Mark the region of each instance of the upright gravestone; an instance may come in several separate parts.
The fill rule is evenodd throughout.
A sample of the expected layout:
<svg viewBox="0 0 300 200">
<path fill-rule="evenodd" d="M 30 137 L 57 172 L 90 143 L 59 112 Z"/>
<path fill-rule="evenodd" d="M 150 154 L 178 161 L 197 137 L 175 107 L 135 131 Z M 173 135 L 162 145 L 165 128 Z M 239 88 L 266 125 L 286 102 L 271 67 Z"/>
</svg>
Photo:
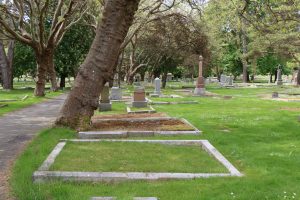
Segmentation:
<svg viewBox="0 0 300 200">
<path fill-rule="evenodd" d="M 147 102 L 145 93 L 145 89 L 142 87 L 139 87 L 135 88 L 133 96 L 133 100 L 132 105 L 133 107 L 140 108 L 147 107 Z"/>
<path fill-rule="evenodd" d="M 155 77 L 154 84 L 154 93 L 149 95 L 152 97 L 159 97 L 161 94 L 161 80 L 157 77 L 156 79 Z"/>
<path fill-rule="evenodd" d="M 223 74 L 220 76 L 220 82 L 221 86 L 225 85 L 226 83 L 227 76 Z"/>
<path fill-rule="evenodd" d="M 172 81 L 173 76 L 172 73 L 168 73 L 167 76 L 166 82 L 167 81 L 168 82 Z"/>
<path fill-rule="evenodd" d="M 277 83 L 275 84 L 280 85 L 284 84 L 283 83 L 282 78 L 282 70 L 279 68 L 278 67 L 277 74 Z"/>
<path fill-rule="evenodd" d="M 272 98 L 279 98 L 279 93 L 277 92 L 273 92 L 272 94 Z"/>
<path fill-rule="evenodd" d="M 141 86 L 141 75 L 140 74 L 136 74 L 134 77 L 134 85 L 137 86 Z"/>
<path fill-rule="evenodd" d="M 113 100 L 122 100 L 122 89 L 118 87 L 113 87 L 111 88 L 111 92 L 110 99 Z"/>
<path fill-rule="evenodd" d="M 111 111 L 112 109 L 111 103 L 109 97 L 109 86 L 107 85 L 106 84 L 103 88 L 103 89 L 101 93 L 101 98 L 99 106 L 99 111 Z"/>
<path fill-rule="evenodd" d="M 203 74 L 203 58 L 200 54 L 199 59 L 199 74 L 198 76 L 196 88 L 195 87 L 194 94 L 200 96 L 206 95 L 205 94 L 205 84 Z"/>
<path fill-rule="evenodd" d="M 154 81 L 155 91 L 154 89 L 154 94 L 161 95 L 161 80 L 157 77 Z"/>
<path fill-rule="evenodd" d="M 231 76 L 226 77 L 228 78 L 227 81 L 227 86 L 232 87 L 233 85 L 233 77 Z"/>
</svg>

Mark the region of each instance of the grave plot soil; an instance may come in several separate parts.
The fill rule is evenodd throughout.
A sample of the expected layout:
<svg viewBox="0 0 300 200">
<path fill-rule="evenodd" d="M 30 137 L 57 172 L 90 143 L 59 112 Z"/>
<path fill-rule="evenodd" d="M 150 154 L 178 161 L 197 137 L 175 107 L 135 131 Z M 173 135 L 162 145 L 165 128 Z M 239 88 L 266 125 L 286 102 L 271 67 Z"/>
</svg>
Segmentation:
<svg viewBox="0 0 300 200">
<path fill-rule="evenodd" d="M 195 129 L 194 128 L 190 126 L 179 120 L 169 119 L 165 119 L 164 120 L 160 120 L 138 121 L 128 121 L 120 120 L 104 121 L 100 121 L 94 122 L 92 126 L 92 130 L 103 131 L 192 131 Z"/>
<path fill-rule="evenodd" d="M 162 117 L 166 117 L 168 116 L 164 113 L 151 113 L 153 114 L 145 113 L 140 113 L 136 114 L 121 114 L 115 115 L 117 114 L 111 115 L 98 115 L 93 117 L 92 120 L 92 121 L 98 119 L 126 119 L 131 118 L 129 119 L 133 118 L 131 119 L 140 118 L 153 118 Z"/>
</svg>

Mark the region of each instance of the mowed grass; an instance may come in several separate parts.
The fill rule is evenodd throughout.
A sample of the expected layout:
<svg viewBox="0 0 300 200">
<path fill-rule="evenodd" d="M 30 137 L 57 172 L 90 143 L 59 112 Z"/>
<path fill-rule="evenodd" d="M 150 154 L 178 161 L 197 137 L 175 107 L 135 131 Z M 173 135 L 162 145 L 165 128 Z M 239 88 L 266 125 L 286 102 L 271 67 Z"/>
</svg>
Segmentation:
<svg viewBox="0 0 300 200">
<path fill-rule="evenodd" d="M 275 90 L 286 90 L 286 88 L 277 88 L 225 89 L 208 87 L 209 91 L 224 95 L 231 95 L 235 97 L 229 100 L 214 98 L 204 98 L 192 97 L 200 104 L 190 105 L 158 105 L 154 106 L 158 111 L 166 113 L 174 117 L 184 117 L 204 133 L 200 136 L 166 136 L 154 137 L 150 139 L 207 139 L 236 167 L 246 176 L 242 177 L 226 177 L 189 180 L 170 180 L 146 182 L 140 181 L 117 183 L 72 183 L 54 182 L 35 185 L 32 181 L 32 175 L 46 158 L 61 138 L 75 138 L 75 131 L 64 129 L 51 129 L 43 132 L 34 140 L 20 157 L 13 168 L 13 174 L 10 180 L 13 194 L 20 200 L 46 200 L 50 199 L 61 200 L 79 200 L 88 199 L 93 196 L 115 196 L 122 200 L 128 200 L 135 196 L 155 196 L 163 200 L 228 200 L 232 199 L 245 200 L 269 200 L 300 199 L 300 125 L 298 121 L 300 102 L 281 102 L 259 99 L 257 95 L 265 93 L 271 94 Z M 143 155 L 142 148 L 138 152 Z M 292 91 L 295 88 L 287 88 Z"/>
<path fill-rule="evenodd" d="M 7 106 L 5 107 L 0 108 L 0 116 L 9 112 L 10 112 L 35 104 L 62 94 L 62 91 L 54 92 L 47 91 L 46 96 L 44 97 L 35 97 L 33 94 L 33 90 L 31 89 L 16 89 L 8 91 L 2 90 L 0 88 L 0 104 L 7 104 Z M 28 95 L 28 98 L 27 98 L 23 100 L 21 99 Z M 14 101 L 10 101 L 6 102 L 6 99 L 7 100 L 16 100 Z M 1 101 L 5 101 L 5 102 L 1 102 Z"/>
<path fill-rule="evenodd" d="M 166 172 L 199 173 L 216 173 L 229 172 L 223 166 L 206 152 L 199 146 L 183 146 L 129 142 L 98 142 L 96 143 L 67 143 L 63 150 L 57 158 L 50 170 L 57 171 L 74 171 L 97 172 Z"/>
</svg>

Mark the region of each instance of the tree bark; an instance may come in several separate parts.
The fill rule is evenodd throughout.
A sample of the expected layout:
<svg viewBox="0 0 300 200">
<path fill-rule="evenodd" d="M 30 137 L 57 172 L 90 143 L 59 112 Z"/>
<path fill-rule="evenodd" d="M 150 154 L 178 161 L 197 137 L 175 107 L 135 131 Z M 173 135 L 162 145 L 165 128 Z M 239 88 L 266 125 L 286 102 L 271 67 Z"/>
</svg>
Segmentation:
<svg viewBox="0 0 300 200">
<path fill-rule="evenodd" d="M 107 0 L 105 3 L 102 19 L 97 28 L 96 35 L 86 59 L 80 68 L 79 72 L 74 83 L 74 85 L 65 102 L 56 123 L 58 125 L 62 125 L 72 127 L 74 128 L 79 127 L 82 129 L 89 127 L 91 118 L 94 112 L 98 108 L 99 96 L 105 83 L 110 81 L 113 74 L 114 68 L 119 55 L 120 47 L 125 38 L 134 18 L 134 15 L 138 7 L 139 0 Z"/>
<path fill-rule="evenodd" d="M 242 22 L 241 29 L 241 35 L 242 51 L 242 56 L 241 60 L 242 58 L 243 72 L 243 83 L 245 83 L 249 82 L 248 75 L 248 63 L 246 57 L 248 51 L 247 44 L 247 38 L 245 26 L 246 24 L 244 19 L 241 19 L 241 24 Z"/>
<path fill-rule="evenodd" d="M 61 74 L 60 79 L 60 88 L 65 88 L 65 82 L 66 78 L 65 74 Z"/>
<path fill-rule="evenodd" d="M 167 80 L 167 72 L 164 72 L 162 76 L 162 88 L 165 89 Z"/>
<path fill-rule="evenodd" d="M 8 90 L 13 89 L 13 64 L 14 40 L 10 40 L 8 45 L 8 49 L 7 54 L 6 54 L 4 45 L 2 41 L 0 41 L 0 63 L 2 78 L 3 88 Z"/>
<path fill-rule="evenodd" d="M 46 82 L 47 74 L 49 74 L 51 83 L 52 83 L 52 87 L 55 86 L 54 88 L 57 90 L 56 73 L 55 74 L 54 63 L 54 52 L 52 48 L 44 50 L 41 52 L 35 51 L 37 64 L 36 87 L 34 93 L 35 96 L 45 96 L 45 86 Z M 54 73 L 53 71 L 54 69 Z"/>
<path fill-rule="evenodd" d="M 52 61 L 53 62 L 49 63 L 48 70 L 48 72 L 51 84 L 51 89 L 52 91 L 56 91 L 58 90 L 58 86 L 56 78 L 57 78 L 55 69 L 54 64 L 54 60 L 52 57 Z"/>
</svg>

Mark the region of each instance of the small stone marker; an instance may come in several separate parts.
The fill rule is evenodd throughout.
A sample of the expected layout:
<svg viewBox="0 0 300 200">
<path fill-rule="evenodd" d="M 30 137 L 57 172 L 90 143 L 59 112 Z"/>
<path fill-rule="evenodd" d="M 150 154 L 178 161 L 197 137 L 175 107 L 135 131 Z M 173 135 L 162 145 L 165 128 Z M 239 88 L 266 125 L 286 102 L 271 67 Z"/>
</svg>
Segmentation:
<svg viewBox="0 0 300 200">
<path fill-rule="evenodd" d="M 122 100 L 122 89 L 118 87 L 112 87 L 111 90 L 111 94 L 110 99 L 113 100 Z"/>
<path fill-rule="evenodd" d="M 168 82 L 172 81 L 173 75 L 172 73 L 168 73 L 167 76 L 166 82 L 167 81 Z"/>
<path fill-rule="evenodd" d="M 111 103 L 109 97 L 109 86 L 107 85 L 106 84 L 103 88 L 103 89 L 101 93 L 101 98 L 99 106 L 99 110 L 100 112 L 105 111 L 110 111 L 112 110 Z"/>
<path fill-rule="evenodd" d="M 272 94 L 272 98 L 279 98 L 279 93 L 277 92 L 273 92 Z"/>
<path fill-rule="evenodd" d="M 147 102 L 145 97 L 146 97 L 145 93 L 145 89 L 143 87 L 140 87 L 136 88 L 133 95 L 133 99 L 132 106 L 135 107 L 140 108 L 147 107 Z"/>
<path fill-rule="evenodd" d="M 233 86 L 233 77 L 232 76 L 229 76 L 228 75 L 227 80 L 226 83 L 227 81 L 227 86 Z"/>
</svg>

